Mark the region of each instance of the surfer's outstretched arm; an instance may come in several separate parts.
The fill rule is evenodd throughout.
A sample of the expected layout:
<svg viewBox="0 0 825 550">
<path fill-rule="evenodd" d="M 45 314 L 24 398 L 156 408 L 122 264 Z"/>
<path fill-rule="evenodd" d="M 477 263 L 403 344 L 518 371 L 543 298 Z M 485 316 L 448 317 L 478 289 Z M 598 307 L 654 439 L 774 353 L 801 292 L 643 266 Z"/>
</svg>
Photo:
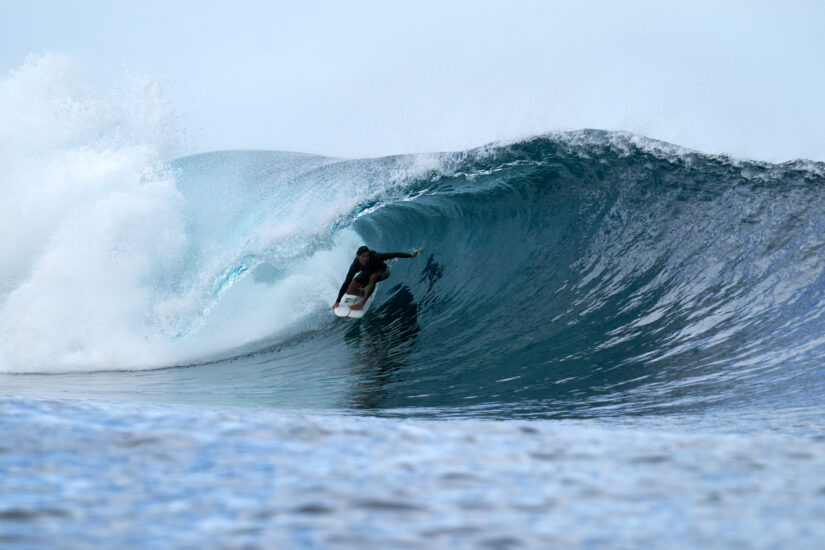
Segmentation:
<svg viewBox="0 0 825 550">
<path fill-rule="evenodd" d="M 413 258 L 417 256 L 423 248 L 419 248 L 411 253 L 398 252 L 392 253 L 376 253 L 375 258 L 382 261 L 398 258 Z"/>
</svg>

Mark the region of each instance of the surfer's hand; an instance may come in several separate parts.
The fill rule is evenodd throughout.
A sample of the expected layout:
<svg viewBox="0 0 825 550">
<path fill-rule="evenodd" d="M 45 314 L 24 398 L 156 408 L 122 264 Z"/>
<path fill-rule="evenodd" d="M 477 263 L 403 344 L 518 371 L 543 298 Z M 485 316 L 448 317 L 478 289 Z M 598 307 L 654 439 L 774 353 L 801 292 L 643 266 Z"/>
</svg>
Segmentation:
<svg viewBox="0 0 825 550">
<path fill-rule="evenodd" d="M 363 301 L 356 304 L 350 306 L 350 309 L 353 310 L 359 310 L 363 308 Z"/>
<path fill-rule="evenodd" d="M 332 307 L 334 309 L 335 309 L 339 306 L 339 302 L 336 301 Z"/>
<path fill-rule="evenodd" d="M 411 257 L 413 258 L 417 256 L 422 249 L 423 248 L 420 248 L 411 253 Z"/>
</svg>

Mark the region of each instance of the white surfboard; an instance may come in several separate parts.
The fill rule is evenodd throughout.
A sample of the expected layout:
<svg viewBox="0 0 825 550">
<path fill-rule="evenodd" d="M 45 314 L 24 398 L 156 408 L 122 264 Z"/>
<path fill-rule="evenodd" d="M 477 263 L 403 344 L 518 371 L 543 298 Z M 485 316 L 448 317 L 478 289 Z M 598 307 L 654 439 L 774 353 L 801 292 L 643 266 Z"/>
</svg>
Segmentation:
<svg viewBox="0 0 825 550">
<path fill-rule="evenodd" d="M 362 318 L 371 305 L 374 300 L 374 292 L 373 294 L 361 310 L 352 310 L 350 306 L 360 302 L 363 296 L 350 294 L 344 294 L 340 302 L 338 307 L 334 309 L 334 313 L 339 317 Z"/>
</svg>

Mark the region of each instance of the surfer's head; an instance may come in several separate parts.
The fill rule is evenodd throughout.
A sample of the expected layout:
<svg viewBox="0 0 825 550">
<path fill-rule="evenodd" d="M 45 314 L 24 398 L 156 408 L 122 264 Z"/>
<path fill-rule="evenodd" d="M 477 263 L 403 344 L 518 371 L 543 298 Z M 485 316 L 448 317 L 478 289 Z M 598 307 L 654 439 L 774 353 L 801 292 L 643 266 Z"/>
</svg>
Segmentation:
<svg viewBox="0 0 825 550">
<path fill-rule="evenodd" d="M 359 261 L 362 265 L 366 265 L 369 261 L 370 257 L 370 249 L 366 246 L 362 246 L 358 248 L 356 255 Z"/>
</svg>

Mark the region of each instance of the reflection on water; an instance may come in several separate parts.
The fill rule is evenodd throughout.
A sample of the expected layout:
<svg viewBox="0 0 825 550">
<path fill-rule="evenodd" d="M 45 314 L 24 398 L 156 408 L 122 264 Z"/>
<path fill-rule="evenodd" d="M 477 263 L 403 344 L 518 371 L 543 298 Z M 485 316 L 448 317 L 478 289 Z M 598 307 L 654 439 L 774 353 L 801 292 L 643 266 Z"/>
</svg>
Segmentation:
<svg viewBox="0 0 825 550">
<path fill-rule="evenodd" d="M 356 323 L 346 332 L 344 337 L 347 348 L 353 352 L 353 362 L 356 366 L 354 373 L 359 381 L 352 394 L 350 406 L 361 409 L 372 409 L 380 407 L 387 398 L 386 387 L 394 378 L 415 346 L 416 338 L 420 330 L 418 322 L 418 307 L 410 290 L 406 285 L 398 284 L 391 291 L 392 295 L 385 303 Z"/>
</svg>

